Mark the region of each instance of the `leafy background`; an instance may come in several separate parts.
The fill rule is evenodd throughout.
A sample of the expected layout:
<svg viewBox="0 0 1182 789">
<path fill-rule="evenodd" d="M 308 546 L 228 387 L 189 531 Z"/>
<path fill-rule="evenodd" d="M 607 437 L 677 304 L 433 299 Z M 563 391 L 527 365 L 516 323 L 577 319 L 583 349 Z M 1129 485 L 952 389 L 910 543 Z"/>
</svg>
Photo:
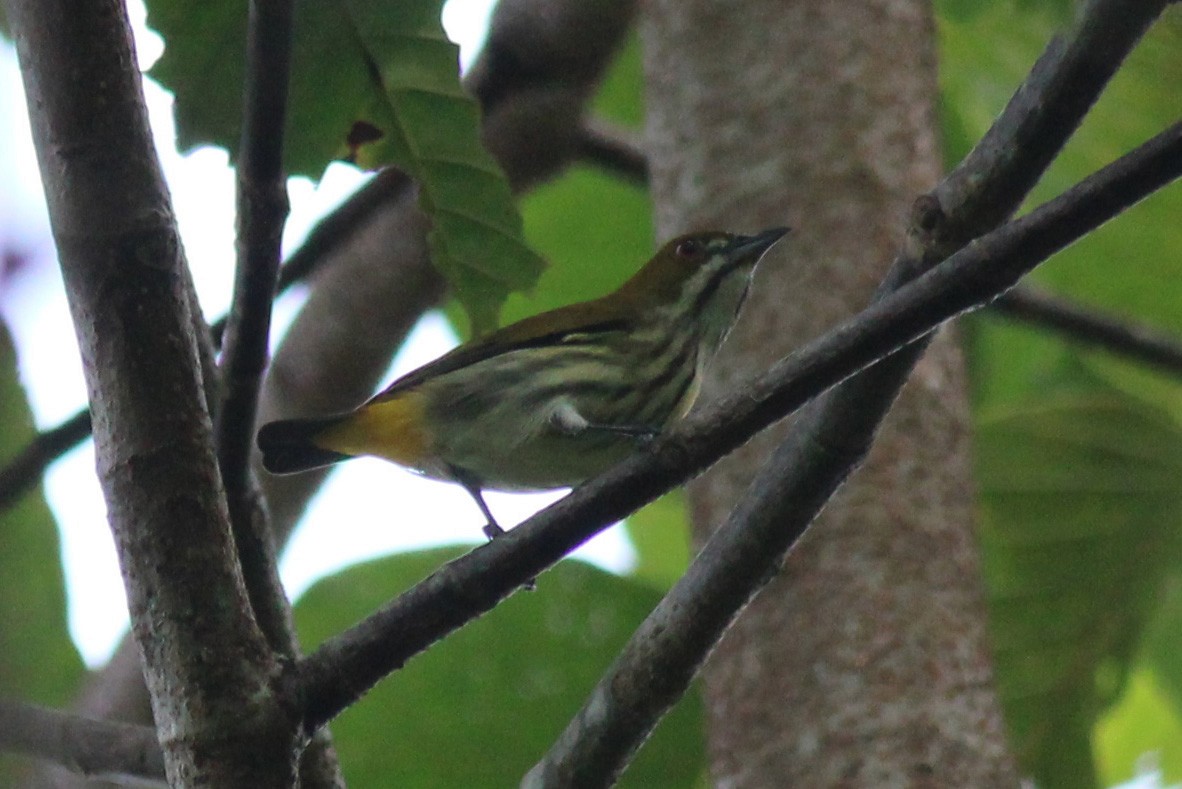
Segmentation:
<svg viewBox="0 0 1182 789">
<path fill-rule="evenodd" d="M 1182 497 L 1182 386 L 1169 377 L 985 313 L 961 322 L 972 374 L 983 547 L 1000 684 L 1014 744 L 1027 771 L 1046 787 L 1088 787 L 1128 780 L 1142 754 L 1155 751 L 1166 780 L 1182 781 L 1182 568 L 1177 537 Z M 310 121 L 293 127 L 292 167 L 315 175 L 336 155 L 353 120 L 364 119 L 390 131 L 380 144 L 358 151 L 358 159 L 396 161 L 438 185 L 426 208 L 484 217 L 439 241 L 446 270 L 476 323 L 506 320 L 605 292 L 630 274 L 654 241 L 645 191 L 583 166 L 524 198 L 519 222 L 486 155 L 475 149 L 474 110 L 455 93 L 454 52 L 440 40 L 435 3 L 394 4 L 403 9 L 348 45 L 326 76 L 315 53 L 340 50 L 341 19 L 323 19 L 329 6 L 304 1 L 294 77 L 294 104 Z M 560 729 L 630 631 L 689 559 L 680 497 L 672 494 L 629 521 L 641 561 L 632 578 L 618 578 L 570 561 L 543 577 L 535 594 L 521 595 L 386 681 L 333 726 L 352 786 L 473 786 L 512 784 Z M 1068 0 L 940 1 L 937 6 L 941 61 L 941 95 L 947 162 L 955 164 L 995 117 L 1046 42 L 1073 12 Z M 1040 268 L 1031 281 L 1088 305 L 1171 332 L 1182 324 L 1182 192 L 1176 186 L 1156 195 Z M 55 704 L 68 699 L 83 671 L 67 639 L 57 548 L 48 512 L 37 496 L 4 514 L 0 537 L 0 690 Z M 1039 203 L 1178 119 L 1176 86 L 1182 83 L 1182 8 L 1175 8 L 1142 44 L 1031 199 Z M 151 75 L 178 86 L 181 145 L 211 140 L 233 148 L 239 91 L 211 87 L 238 79 L 240 24 L 223 3 L 194 6 L 154 0 L 149 9 L 168 41 L 169 53 Z M 451 555 L 440 550 L 395 555 L 348 569 L 314 587 L 297 604 L 297 620 L 309 645 L 355 620 Z M 700 700 L 691 696 L 672 714 L 625 777 L 625 786 L 682 787 L 703 784 Z M 626 47 L 596 100 L 597 115 L 637 128 L 643 116 L 638 45 Z M 31 431 L 17 387 L 11 350 L 0 337 L 0 458 L 9 456 Z M 396 87 L 425 91 L 446 122 L 428 126 Z M 481 234 L 493 233 L 503 253 L 449 264 Z M 537 260 L 519 241 L 516 228 L 550 262 L 528 296 L 517 293 L 537 278 Z M 357 64 L 385 55 L 380 86 Z M 307 86 L 329 78 L 355 88 L 309 93 Z M 415 147 L 444 133 L 444 149 Z M 393 62 L 407 46 L 424 57 Z M 201 53 L 215 50 L 225 57 L 201 64 Z M 349 13 L 377 13 L 347 2 Z"/>
</svg>

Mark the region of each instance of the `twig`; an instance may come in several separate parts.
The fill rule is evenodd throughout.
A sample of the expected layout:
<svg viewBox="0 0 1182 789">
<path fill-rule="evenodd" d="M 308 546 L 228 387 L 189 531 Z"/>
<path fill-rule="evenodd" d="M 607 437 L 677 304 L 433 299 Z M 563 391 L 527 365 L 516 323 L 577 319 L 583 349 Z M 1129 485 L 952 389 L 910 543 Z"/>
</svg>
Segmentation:
<svg viewBox="0 0 1182 789">
<path fill-rule="evenodd" d="M 87 438 L 92 430 L 89 409 L 83 409 L 57 427 L 38 433 L 0 472 L 0 511 L 17 503 L 22 496 L 37 485 L 48 466 Z"/>
<path fill-rule="evenodd" d="M 47 761 L 91 779 L 148 786 L 166 786 L 163 756 L 153 729 L 146 726 L 97 720 L 23 703 L 0 700 L 0 751 L 19 753 Z"/>
<path fill-rule="evenodd" d="M 251 0 L 248 13 L 242 131 L 237 166 L 237 265 L 233 296 L 224 341 L 221 365 L 224 395 L 215 423 L 218 457 L 238 555 L 254 615 L 272 648 L 285 656 L 294 651 L 294 638 L 289 608 L 275 566 L 274 547 L 263 515 L 259 492 L 250 475 L 250 459 L 260 384 L 267 359 L 271 311 L 279 268 L 283 228 L 289 209 L 282 159 L 293 27 L 292 0 Z"/>
<path fill-rule="evenodd" d="M 1182 173 L 1182 127 L 1181 123 L 1034 212 L 978 240 L 914 282 L 884 296 L 859 315 L 773 366 L 770 372 L 682 422 L 676 430 L 499 538 L 448 564 L 356 626 L 328 641 L 301 662 L 309 726 L 320 726 L 386 674 L 440 638 L 489 609 L 594 534 L 681 483 L 825 389 L 931 331 L 935 326 L 998 295 L 1047 257 Z"/>
<path fill-rule="evenodd" d="M 994 301 L 989 312 L 1042 328 L 1047 328 L 1060 333 L 1069 341 L 1097 347 L 1113 353 L 1149 364 L 1165 372 L 1182 376 L 1182 344 L 1174 337 L 1140 324 L 1122 321 L 1082 307 L 1066 299 L 1027 287 L 1019 286 Z"/>
<path fill-rule="evenodd" d="M 300 654 L 291 608 L 279 577 L 274 537 L 250 465 L 261 381 L 268 355 L 272 304 L 280 268 L 283 227 L 289 211 L 283 152 L 293 29 L 293 0 L 250 0 L 248 16 L 243 121 L 237 169 L 238 254 L 234 292 L 224 338 L 222 369 L 225 395 L 215 421 L 219 465 L 225 487 L 235 545 L 252 612 L 271 649 L 290 662 Z M 344 784 L 327 729 L 317 732 L 300 759 L 300 786 L 333 787 Z"/>
<path fill-rule="evenodd" d="M 632 182 L 639 186 L 647 186 L 649 177 L 647 157 L 643 150 L 625 131 L 611 127 L 606 123 L 592 119 L 585 122 L 579 133 L 576 154 L 579 159 Z"/>
</svg>

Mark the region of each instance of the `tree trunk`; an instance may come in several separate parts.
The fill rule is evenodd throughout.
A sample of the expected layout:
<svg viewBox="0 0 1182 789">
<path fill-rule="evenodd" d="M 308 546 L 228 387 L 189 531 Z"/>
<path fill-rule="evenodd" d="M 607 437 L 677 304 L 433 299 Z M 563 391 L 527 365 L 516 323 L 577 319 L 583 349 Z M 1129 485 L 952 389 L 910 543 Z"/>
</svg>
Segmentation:
<svg viewBox="0 0 1182 789">
<path fill-rule="evenodd" d="M 946 332 L 933 344 L 888 419 L 866 464 L 842 490 L 775 580 L 749 607 L 718 648 L 705 671 L 711 768 L 719 786 L 1015 786 L 1017 781 L 993 684 L 973 526 L 974 502 L 964 368 L 954 337 Z M 900 243 L 910 202 L 939 177 L 934 28 L 929 5 L 918 0 L 843 0 L 821 3 L 751 0 L 726 4 L 701 0 L 649 0 L 643 14 L 652 180 L 659 238 L 694 228 L 714 227 L 745 232 L 788 223 L 795 231 L 766 261 L 739 326 L 713 368 L 706 397 L 761 368 L 864 306 Z M 698 540 L 723 518 L 783 431 L 770 431 L 713 470 L 690 491 Z"/>
</svg>

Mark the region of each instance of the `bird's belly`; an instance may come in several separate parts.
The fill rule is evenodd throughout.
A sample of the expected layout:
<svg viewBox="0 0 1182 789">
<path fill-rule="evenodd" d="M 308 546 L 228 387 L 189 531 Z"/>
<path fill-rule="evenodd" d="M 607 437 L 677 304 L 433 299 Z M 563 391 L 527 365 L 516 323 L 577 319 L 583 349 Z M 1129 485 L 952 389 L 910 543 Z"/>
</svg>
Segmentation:
<svg viewBox="0 0 1182 789">
<path fill-rule="evenodd" d="M 614 416 L 605 415 L 601 397 L 586 403 L 562 393 L 542 400 L 510 387 L 495 390 L 484 387 L 459 397 L 450 392 L 436 392 L 434 401 L 441 411 L 434 423 L 432 454 L 444 473 L 438 474 L 432 469 L 422 469 L 432 476 L 446 476 L 446 467 L 460 468 L 489 488 L 505 490 L 540 490 L 574 486 L 621 461 L 637 448 L 638 438 L 599 429 L 573 430 L 562 426 L 554 419 L 558 410 L 572 408 L 593 424 L 621 424 L 619 405 L 605 409 Z M 654 420 L 644 422 L 646 427 L 661 428 L 672 410 L 672 404 Z M 635 419 L 623 422 L 634 427 Z"/>
<path fill-rule="evenodd" d="M 636 438 L 599 431 L 568 434 L 551 425 L 537 426 L 532 414 L 524 414 L 518 425 L 512 425 L 511 420 L 501 420 L 499 428 L 494 435 L 472 433 L 452 436 L 436 452 L 448 464 L 464 469 L 488 488 L 504 490 L 541 490 L 574 486 L 619 462 L 636 449 Z"/>
</svg>

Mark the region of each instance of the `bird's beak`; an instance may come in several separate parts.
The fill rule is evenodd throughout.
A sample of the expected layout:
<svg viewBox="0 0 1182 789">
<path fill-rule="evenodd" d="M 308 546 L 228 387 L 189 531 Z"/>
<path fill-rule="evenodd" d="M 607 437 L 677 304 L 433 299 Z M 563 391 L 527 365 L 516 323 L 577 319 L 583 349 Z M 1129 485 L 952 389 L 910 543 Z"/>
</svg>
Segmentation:
<svg viewBox="0 0 1182 789">
<path fill-rule="evenodd" d="M 789 232 L 790 228 L 786 227 L 779 227 L 767 230 L 751 236 L 735 236 L 725 250 L 725 255 L 732 266 L 754 265 L 773 245 Z"/>
</svg>

